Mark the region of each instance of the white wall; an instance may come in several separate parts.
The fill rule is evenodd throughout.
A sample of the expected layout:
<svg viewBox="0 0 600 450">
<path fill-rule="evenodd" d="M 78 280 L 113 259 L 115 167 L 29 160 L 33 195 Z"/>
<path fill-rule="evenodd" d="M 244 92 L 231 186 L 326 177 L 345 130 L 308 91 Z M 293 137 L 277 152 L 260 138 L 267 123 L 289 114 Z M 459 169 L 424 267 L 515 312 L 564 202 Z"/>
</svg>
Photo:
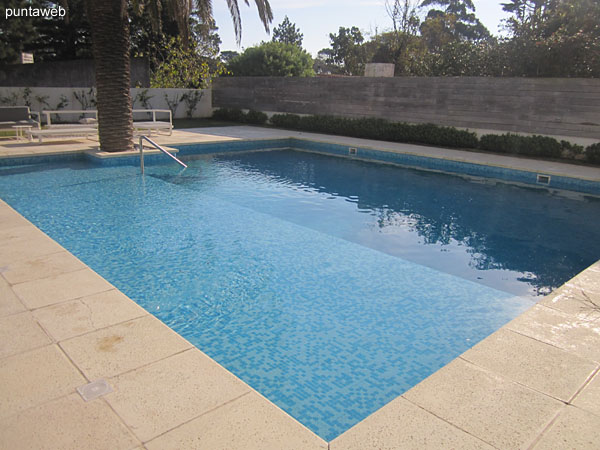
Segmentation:
<svg viewBox="0 0 600 450">
<path fill-rule="evenodd" d="M 65 110 L 96 109 L 90 100 L 95 97 L 95 91 L 88 88 L 53 88 L 38 87 L 32 88 L 10 87 L 0 87 L 0 106 L 25 106 L 28 102 L 32 111 L 37 111 L 63 109 Z M 173 118 L 188 118 L 188 106 L 182 98 L 186 95 L 202 95 L 190 116 L 196 118 L 208 117 L 212 116 L 212 89 L 196 90 L 186 89 L 138 88 L 132 88 L 131 93 L 134 104 L 134 109 L 173 109 Z M 145 96 L 147 100 L 147 106 L 142 101 Z M 59 108 L 61 101 L 63 106 Z M 171 108 L 167 103 L 171 102 Z"/>
</svg>

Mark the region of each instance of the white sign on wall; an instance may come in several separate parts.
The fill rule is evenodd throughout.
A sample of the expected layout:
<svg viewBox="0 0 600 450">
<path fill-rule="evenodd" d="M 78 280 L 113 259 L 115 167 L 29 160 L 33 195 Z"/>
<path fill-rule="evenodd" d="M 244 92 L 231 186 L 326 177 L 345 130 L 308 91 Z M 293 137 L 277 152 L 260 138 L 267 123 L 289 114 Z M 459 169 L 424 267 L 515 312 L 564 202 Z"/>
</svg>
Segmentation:
<svg viewBox="0 0 600 450">
<path fill-rule="evenodd" d="M 25 52 L 21 53 L 21 64 L 33 64 L 34 62 L 34 58 L 32 53 L 23 53 Z"/>
</svg>

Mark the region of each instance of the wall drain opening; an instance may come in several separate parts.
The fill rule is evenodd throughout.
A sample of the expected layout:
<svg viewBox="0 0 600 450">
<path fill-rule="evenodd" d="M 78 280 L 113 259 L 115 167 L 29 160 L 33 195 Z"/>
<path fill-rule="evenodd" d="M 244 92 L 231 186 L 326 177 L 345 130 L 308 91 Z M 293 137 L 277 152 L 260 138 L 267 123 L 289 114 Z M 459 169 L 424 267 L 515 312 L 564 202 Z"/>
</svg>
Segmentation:
<svg viewBox="0 0 600 450">
<path fill-rule="evenodd" d="M 348 152 L 349 155 L 356 155 L 357 153 L 357 148 L 349 147 Z"/>
<path fill-rule="evenodd" d="M 91 383 L 78 387 L 77 386 L 77 391 L 86 402 L 94 399 L 109 393 L 113 392 L 113 390 L 109 384 L 104 379 L 100 379 Z"/>
<path fill-rule="evenodd" d="M 547 175 L 545 175 L 537 174 L 537 183 L 540 184 L 549 185 L 550 183 L 551 177 Z"/>
</svg>

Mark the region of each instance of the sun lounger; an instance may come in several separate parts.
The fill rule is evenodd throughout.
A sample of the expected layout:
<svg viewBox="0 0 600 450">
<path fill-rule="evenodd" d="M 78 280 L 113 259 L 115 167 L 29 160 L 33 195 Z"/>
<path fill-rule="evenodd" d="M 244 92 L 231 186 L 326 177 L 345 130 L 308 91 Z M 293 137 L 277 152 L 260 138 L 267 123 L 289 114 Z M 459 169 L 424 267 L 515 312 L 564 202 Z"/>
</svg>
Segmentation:
<svg viewBox="0 0 600 450">
<path fill-rule="evenodd" d="M 28 106 L 11 106 L 9 107 L 0 107 L 0 129 L 10 128 L 16 126 L 30 126 L 38 128 L 40 127 L 39 121 L 32 118 L 33 115 L 38 115 L 38 113 L 31 113 Z"/>
<path fill-rule="evenodd" d="M 97 110 L 45 110 L 42 112 L 45 116 L 45 120 L 47 128 L 58 128 L 62 127 L 73 128 L 86 128 L 97 127 Z M 51 120 L 51 116 L 65 116 L 73 121 L 73 119 L 78 123 L 69 123 L 53 124 Z"/>
<path fill-rule="evenodd" d="M 172 114 L 170 110 L 148 109 L 150 110 L 133 110 L 134 118 L 137 114 L 138 118 L 140 114 L 151 115 L 152 119 L 151 121 L 134 121 L 133 123 L 134 133 L 139 134 L 145 134 L 146 132 L 151 136 L 153 131 L 159 133 L 164 130 L 168 131 L 168 135 L 171 135 L 173 127 L 172 122 Z M 156 115 L 159 114 L 168 115 L 168 120 L 157 120 Z"/>
<path fill-rule="evenodd" d="M 25 131 L 30 142 L 34 138 L 38 138 L 40 143 L 43 141 L 43 137 L 84 137 L 88 138 L 97 136 L 98 132 L 98 128 L 89 126 L 87 127 L 74 127 L 72 128 L 62 127 L 43 129 L 34 129 Z"/>
</svg>

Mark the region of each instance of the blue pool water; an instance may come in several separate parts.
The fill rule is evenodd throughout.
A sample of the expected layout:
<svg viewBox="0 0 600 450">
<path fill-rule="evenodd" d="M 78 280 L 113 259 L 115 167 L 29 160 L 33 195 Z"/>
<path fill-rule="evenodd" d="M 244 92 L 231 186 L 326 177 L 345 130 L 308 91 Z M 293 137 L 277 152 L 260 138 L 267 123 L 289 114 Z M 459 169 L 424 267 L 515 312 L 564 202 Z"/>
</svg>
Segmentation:
<svg viewBox="0 0 600 450">
<path fill-rule="evenodd" d="M 326 440 L 332 439 L 432 373 L 532 305 L 537 299 L 600 258 L 600 201 L 595 198 L 522 187 L 289 150 L 201 157 L 190 161 L 184 173 L 172 165 L 148 166 L 144 178 L 135 167 L 96 167 L 82 160 L 65 164 L 0 167 L 0 197 L 153 314 Z"/>
</svg>

